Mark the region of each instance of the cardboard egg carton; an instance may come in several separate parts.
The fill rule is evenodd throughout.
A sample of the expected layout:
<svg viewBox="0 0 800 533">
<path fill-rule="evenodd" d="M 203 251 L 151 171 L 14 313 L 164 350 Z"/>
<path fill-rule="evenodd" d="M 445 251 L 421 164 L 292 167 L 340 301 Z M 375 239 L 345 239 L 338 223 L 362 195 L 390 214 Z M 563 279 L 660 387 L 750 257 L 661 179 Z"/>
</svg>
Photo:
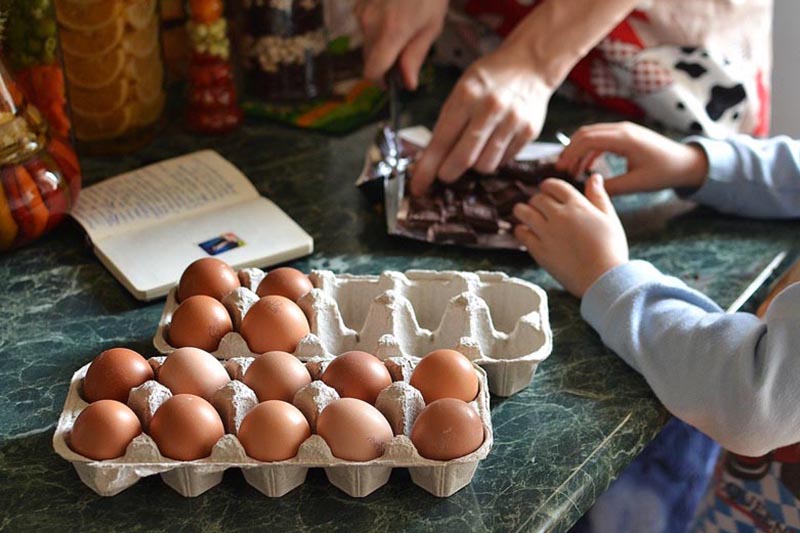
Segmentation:
<svg viewBox="0 0 800 533">
<path fill-rule="evenodd" d="M 484 430 L 484 441 L 478 449 L 468 455 L 448 461 L 431 460 L 420 456 L 410 438 L 411 428 L 424 403 L 420 392 L 409 385 L 399 367 L 413 368 L 418 360 L 389 361 L 387 366 L 398 379 L 380 393 L 375 405 L 386 417 L 396 434 L 381 457 L 367 462 L 351 462 L 334 457 L 326 442 L 315 433 L 316 419 L 327 404 L 339 397 L 336 391 L 317 379 L 322 366 L 318 363 L 334 359 L 329 353 L 320 352 L 307 365 L 315 375 L 313 382 L 297 392 L 293 403 L 304 413 L 312 428 L 312 434 L 300 447 L 297 457 L 279 462 L 261 462 L 248 457 L 236 434 L 246 412 L 257 404 L 254 392 L 240 380 L 253 358 L 249 357 L 232 359 L 225 365 L 233 380 L 217 391 L 211 402 L 221 415 L 227 433 L 217 442 L 208 458 L 192 461 L 177 461 L 162 456 L 154 440 L 144 432 L 133 440 L 121 458 L 96 462 L 78 454 L 69 447 L 69 433 L 79 413 L 89 404 L 81 397 L 82 383 L 89 365 L 85 365 L 73 375 L 69 392 L 53 438 L 54 449 L 59 455 L 73 464 L 81 480 L 99 495 L 112 496 L 135 484 L 143 477 L 159 474 L 167 485 L 186 497 L 198 496 L 222 482 L 224 470 L 240 467 L 247 482 L 268 497 L 280 497 L 303 484 L 309 468 L 323 468 L 332 484 L 354 498 L 366 496 L 386 484 L 393 468 L 408 468 L 412 481 L 435 496 L 447 497 L 469 484 L 480 461 L 488 455 L 493 443 L 488 389 L 485 372 L 476 365 L 475 370 L 479 377 L 479 393 L 470 404 L 479 414 Z M 131 391 L 128 403 L 142 421 L 145 432 L 153 413 L 172 393 L 155 381 L 149 381 Z"/>
<path fill-rule="evenodd" d="M 387 271 L 379 275 L 338 275 L 328 271 L 313 271 L 309 276 L 315 288 L 297 302 L 309 317 L 311 333 L 300 342 L 294 353 L 300 360 L 307 361 L 321 348 L 330 353 L 339 354 L 351 350 L 364 350 L 384 360 L 390 357 L 423 356 L 433 350 L 443 348 L 455 349 L 483 368 L 487 372 L 490 391 L 498 396 L 510 396 L 529 385 L 539 364 L 552 351 L 552 339 L 545 291 L 532 283 L 497 272 L 473 272 L 410 270 L 406 272 Z M 238 273 L 243 285 L 222 300 L 231 315 L 235 330 L 223 337 L 214 355 L 222 359 L 254 355 L 238 331 L 243 316 L 258 297 L 254 292 L 266 273 L 258 269 L 243 269 Z M 169 294 L 153 343 L 160 353 L 169 353 L 175 349 L 169 344 L 168 331 L 172 314 L 177 307 L 175 288 Z"/>
</svg>

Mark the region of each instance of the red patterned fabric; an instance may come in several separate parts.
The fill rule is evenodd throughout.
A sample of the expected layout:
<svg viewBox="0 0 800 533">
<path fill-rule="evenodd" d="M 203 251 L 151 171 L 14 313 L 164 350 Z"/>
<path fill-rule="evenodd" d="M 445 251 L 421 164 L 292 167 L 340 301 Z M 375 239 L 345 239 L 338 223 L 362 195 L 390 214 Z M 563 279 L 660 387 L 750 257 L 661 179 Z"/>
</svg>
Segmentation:
<svg viewBox="0 0 800 533">
<path fill-rule="evenodd" d="M 584 99 L 636 118 L 648 117 L 675 128 L 718 137 L 740 132 L 766 136 L 769 126 L 769 35 L 763 35 L 764 43 L 757 43 L 762 37 L 753 26 L 759 27 L 757 16 L 768 17 L 771 5 L 768 0 L 695 0 L 691 3 L 678 0 L 652 0 L 651 7 L 635 10 L 572 69 L 567 80 L 580 90 Z M 463 5 L 464 13 L 504 37 L 543 0 L 467 0 Z M 729 27 L 721 29 L 715 25 L 714 17 L 725 17 L 720 23 L 729 25 L 748 19 L 747 27 L 741 27 L 744 38 Z M 736 58 L 736 49 L 751 50 Z M 680 64 L 689 64 L 689 68 L 675 68 Z M 721 92 L 722 100 L 711 101 Z M 726 91 L 714 91 L 717 85 Z M 709 19 L 704 25 L 702 17 Z"/>
</svg>

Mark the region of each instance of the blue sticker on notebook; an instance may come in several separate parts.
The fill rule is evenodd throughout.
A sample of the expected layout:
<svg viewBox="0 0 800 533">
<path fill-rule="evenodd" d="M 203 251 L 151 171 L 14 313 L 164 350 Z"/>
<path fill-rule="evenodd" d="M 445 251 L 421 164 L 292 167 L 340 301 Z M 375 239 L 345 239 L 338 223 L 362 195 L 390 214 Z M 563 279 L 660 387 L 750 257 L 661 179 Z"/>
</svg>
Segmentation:
<svg viewBox="0 0 800 533">
<path fill-rule="evenodd" d="M 240 239 L 236 234 L 229 232 L 200 243 L 198 244 L 207 254 L 214 256 L 222 253 L 245 245 L 245 242 Z"/>
</svg>

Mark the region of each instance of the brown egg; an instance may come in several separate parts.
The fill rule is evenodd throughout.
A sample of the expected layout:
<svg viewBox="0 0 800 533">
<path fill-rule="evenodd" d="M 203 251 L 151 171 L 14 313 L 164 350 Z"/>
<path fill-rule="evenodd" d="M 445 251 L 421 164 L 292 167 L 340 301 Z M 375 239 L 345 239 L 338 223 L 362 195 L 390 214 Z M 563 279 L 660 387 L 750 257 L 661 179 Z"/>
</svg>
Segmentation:
<svg viewBox="0 0 800 533">
<path fill-rule="evenodd" d="M 330 403 L 324 408 L 317 421 L 317 432 L 327 443 L 335 457 L 351 461 L 368 461 L 382 456 L 386 445 L 393 437 L 393 432 L 389 423 L 383 415 L 373 406 L 361 400 L 353 398 L 341 398 Z"/>
<path fill-rule="evenodd" d="M 282 296 L 266 296 L 257 301 L 249 310 L 242 321 L 241 333 L 253 353 L 264 353 L 270 351 L 294 352 L 300 340 L 310 333 L 309 324 L 303 312 L 297 304 Z"/>
<path fill-rule="evenodd" d="M 180 303 L 193 295 L 205 295 L 220 300 L 230 292 L 240 286 L 239 278 L 233 268 L 226 263 L 216 258 L 202 258 L 191 263 L 183 273 L 180 279 L 177 296 Z"/>
<path fill-rule="evenodd" d="M 276 295 L 283 296 L 295 302 L 313 289 L 313 285 L 307 276 L 299 270 L 288 267 L 282 267 L 269 272 L 259 285 L 257 289 L 257 293 L 259 297 L 271 295 Z"/>
<path fill-rule="evenodd" d="M 291 403 L 297 391 L 311 382 L 311 377 L 304 364 L 291 354 L 280 351 L 272 351 L 257 356 L 246 371 L 243 382 L 255 392 L 258 399 L 262 402 L 269 400 L 281 400 Z"/>
<path fill-rule="evenodd" d="M 158 374 L 158 381 L 170 389 L 173 394 L 193 394 L 209 400 L 216 391 L 230 381 L 230 377 L 221 363 L 209 353 L 201 349 L 190 347 L 185 347 L 176 350 L 168 356 L 160 368 Z"/>
<path fill-rule="evenodd" d="M 360 351 L 351 351 L 336 357 L 328 366 L 322 376 L 322 381 L 337 390 L 341 397 L 357 398 L 374 405 L 379 393 L 392 383 L 391 376 L 383 362 L 376 357 L 368 353 Z"/>
<path fill-rule="evenodd" d="M 239 430 L 238 437 L 249 457 L 261 461 L 281 461 L 293 458 L 297 455 L 300 445 L 311 436 L 310 426 L 301 411 L 289 403 L 277 400 L 269 400 L 259 404 L 249 411 L 243 420 Z"/>
<path fill-rule="evenodd" d="M 140 421 L 135 414 L 126 404 L 113 400 L 105 399 L 89 404 L 77 417 L 69 434 L 69 444 L 71 449 L 77 453 L 91 459 L 98 460 L 114 459 L 124 455 L 127 447 L 133 439 L 142 432 Z"/>
<path fill-rule="evenodd" d="M 411 375 L 410 384 L 421 392 L 426 403 L 430 403 L 442 398 L 455 398 L 468 402 L 473 400 L 478 395 L 479 383 L 478 376 L 470 360 L 459 352 L 447 349 L 440 349 L 427 354 L 418 364 Z"/>
<path fill-rule="evenodd" d="M 130 390 L 149 380 L 154 379 L 154 373 L 148 361 L 138 353 L 126 348 L 112 348 L 101 353 L 93 360 L 86 373 L 83 384 L 83 398 L 88 402 L 93 402 L 109 398 L 126 404 Z"/>
<path fill-rule="evenodd" d="M 418 415 L 412 428 L 411 439 L 421 456 L 430 459 L 443 461 L 458 458 L 473 452 L 479 448 L 483 442 L 484 438 L 483 426 L 479 415 L 473 407 L 464 401 L 452 398 L 443 398 L 435 401 L 426 406 Z"/>
<path fill-rule="evenodd" d="M 233 329 L 230 316 L 223 304 L 213 298 L 203 295 L 196 295 L 188 298 L 181 303 L 173 313 L 169 326 L 168 334 L 170 344 L 177 348 L 189 346 L 212 352 L 218 348 L 221 339 Z"/>
<path fill-rule="evenodd" d="M 191 394 L 178 394 L 165 401 L 155 412 L 149 426 L 150 435 L 155 441 L 162 455 L 175 460 L 189 461 L 209 457 L 213 447 L 224 434 L 223 423 L 218 413 L 209 402 L 202 398 Z"/>
</svg>

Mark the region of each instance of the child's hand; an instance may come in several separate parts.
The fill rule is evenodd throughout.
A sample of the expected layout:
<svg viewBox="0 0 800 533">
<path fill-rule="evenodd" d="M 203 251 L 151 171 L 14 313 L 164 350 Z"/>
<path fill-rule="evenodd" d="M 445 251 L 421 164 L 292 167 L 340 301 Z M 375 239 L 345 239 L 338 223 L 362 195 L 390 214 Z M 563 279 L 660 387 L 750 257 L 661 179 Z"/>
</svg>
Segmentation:
<svg viewBox="0 0 800 533">
<path fill-rule="evenodd" d="M 703 184 L 708 173 L 708 163 L 705 153 L 699 146 L 688 145 L 673 141 L 646 128 L 629 122 L 597 124 L 582 127 L 573 136 L 569 145 L 563 151 L 556 165 L 560 169 L 576 174 L 586 169 L 604 150 L 627 158 L 627 173 L 607 181 L 606 188 L 609 194 L 615 195 L 672 188 L 688 187 L 697 188 Z"/>
<path fill-rule="evenodd" d="M 545 180 L 540 187 L 540 192 L 531 198 L 528 204 L 517 204 L 514 208 L 514 214 L 522 223 L 515 228 L 515 235 L 527 248 L 532 257 L 566 288 L 573 295 L 580 297 L 605 273 L 615 267 L 628 261 L 628 247 L 624 230 L 605 190 L 600 175 L 595 174 L 586 182 L 586 196 L 581 195 L 575 188 L 562 180 L 552 179 Z"/>
</svg>

